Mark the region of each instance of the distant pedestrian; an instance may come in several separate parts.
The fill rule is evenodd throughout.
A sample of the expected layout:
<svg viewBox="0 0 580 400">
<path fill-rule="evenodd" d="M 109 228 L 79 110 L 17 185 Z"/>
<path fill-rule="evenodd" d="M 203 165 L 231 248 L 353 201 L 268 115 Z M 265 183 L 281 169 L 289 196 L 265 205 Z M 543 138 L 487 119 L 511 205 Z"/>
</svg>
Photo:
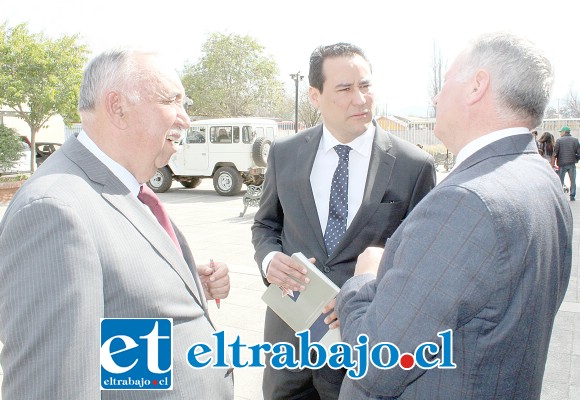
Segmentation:
<svg viewBox="0 0 580 400">
<path fill-rule="evenodd" d="M 531 132 L 532 134 L 537 147 L 540 149 L 540 144 L 538 138 L 538 131 L 536 130 L 532 130 Z"/>
<path fill-rule="evenodd" d="M 563 126 L 559 131 L 561 137 L 556 140 L 554 149 L 553 158 L 558 166 L 558 172 L 562 185 L 564 185 L 564 179 L 567 171 L 570 181 L 570 201 L 574 201 L 576 192 L 576 164 L 578 160 L 575 155 L 580 154 L 580 144 L 577 138 L 571 136 L 569 126 Z"/>
<path fill-rule="evenodd" d="M 554 167 L 553 157 L 555 140 L 553 135 L 547 131 L 542 134 L 542 135 L 538 141 L 538 150 L 539 154 L 549 162 L 552 167 Z"/>
</svg>

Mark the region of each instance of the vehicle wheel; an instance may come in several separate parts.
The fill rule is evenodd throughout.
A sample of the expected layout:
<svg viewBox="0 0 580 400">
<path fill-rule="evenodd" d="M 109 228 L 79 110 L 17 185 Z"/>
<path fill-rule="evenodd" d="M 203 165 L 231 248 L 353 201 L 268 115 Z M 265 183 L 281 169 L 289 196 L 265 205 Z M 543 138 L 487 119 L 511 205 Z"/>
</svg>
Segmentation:
<svg viewBox="0 0 580 400">
<path fill-rule="evenodd" d="M 271 142 L 268 138 L 264 137 L 258 137 L 255 141 L 252 147 L 252 158 L 256 166 L 262 167 L 266 167 L 267 165 L 268 154 L 271 146 Z"/>
<path fill-rule="evenodd" d="M 180 181 L 181 184 L 186 188 L 190 189 L 198 187 L 201 183 L 201 178 L 199 178 L 195 177 L 190 180 L 184 181 Z"/>
<path fill-rule="evenodd" d="M 156 193 L 163 193 L 167 191 L 171 187 L 172 181 L 172 174 L 170 169 L 166 165 L 165 167 L 159 168 L 156 172 L 154 176 L 146 184 Z"/>
<path fill-rule="evenodd" d="M 225 196 L 231 196 L 235 195 L 240 192 L 242 185 L 242 177 L 235 168 L 231 167 L 220 167 L 216 172 L 213 177 L 213 183 L 215 191 L 220 195 Z"/>
</svg>

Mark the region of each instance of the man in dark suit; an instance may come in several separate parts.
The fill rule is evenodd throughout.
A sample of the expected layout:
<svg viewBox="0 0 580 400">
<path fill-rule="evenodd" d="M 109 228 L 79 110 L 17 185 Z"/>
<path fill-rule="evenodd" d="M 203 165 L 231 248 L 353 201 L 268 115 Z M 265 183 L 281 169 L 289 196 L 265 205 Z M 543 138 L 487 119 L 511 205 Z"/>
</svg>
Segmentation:
<svg viewBox="0 0 580 400">
<path fill-rule="evenodd" d="M 454 169 L 411 213 L 388 241 L 383 250 L 367 250 L 356 265 L 355 276 L 345 283 L 336 299 L 343 340 L 350 344 L 357 344 L 359 333 L 368 335 L 370 347 L 387 341 L 396 345 L 401 353 L 409 353 L 404 362 L 389 369 L 371 368 L 361 380 L 345 378 L 339 397 L 346 400 L 363 399 L 539 399 L 554 318 L 566 291 L 570 275 L 572 248 L 572 214 L 557 177 L 539 153 L 529 129 L 540 125 L 553 83 L 552 67 L 545 55 L 528 41 L 510 34 L 500 33 L 481 36 L 461 53 L 447 72 L 441 92 L 436 96 L 437 118 L 434 134 L 458 157 Z M 439 333 L 452 331 L 452 340 L 445 346 Z M 423 361 L 437 366 L 430 369 Z M 432 342 L 427 349 L 419 345 Z"/>
<path fill-rule="evenodd" d="M 317 267 L 339 287 L 352 276 L 357 256 L 368 246 L 382 246 L 409 212 L 435 185 L 435 170 L 432 157 L 415 145 L 397 138 L 383 130 L 373 122 L 374 98 L 370 65 L 361 49 L 350 44 L 341 43 L 316 48 L 310 59 L 309 96 L 312 103 L 321 112 L 323 124 L 273 144 L 270 153 L 262 198 L 252 229 L 255 256 L 266 284 L 275 284 L 288 291 L 299 291 L 307 285 L 306 273 L 289 256 L 297 251 L 314 260 Z M 325 367 L 319 370 L 275 370 L 266 363 L 263 384 L 264 399 L 336 399 L 345 372 Z M 267 343 L 287 342 L 297 344 L 293 330 L 268 308 L 266 315 L 264 336 Z M 327 307 L 326 323 L 335 329 L 339 325 L 331 303 Z M 338 189 L 332 184 L 338 172 L 348 174 L 336 180 L 343 184 Z M 346 191 L 342 196 L 333 196 L 335 189 Z M 339 198 L 344 203 L 338 206 L 333 200 Z M 340 157 L 338 148 L 348 149 Z M 291 276 L 303 283 L 298 285 Z M 349 159 L 343 164 L 343 156 Z"/>
<path fill-rule="evenodd" d="M 195 343 L 214 344 L 214 327 L 209 317 L 206 299 L 227 297 L 230 288 L 227 265 L 218 262 L 215 271 L 205 265 L 196 265 L 191 251 L 179 229 L 169 221 L 165 230 L 158 220 L 158 210 L 141 203 L 141 187 L 176 151 L 175 145 L 191 122 L 182 105 L 186 95 L 177 73 L 153 53 L 125 49 L 108 51 L 94 58 L 85 69 L 79 97 L 79 108 L 84 130 L 76 137 L 71 138 L 41 166 L 13 198 L 0 225 L 0 339 L 4 345 L 0 359 L 3 369 L 2 400 L 39 399 L 233 399 L 232 371 L 212 368 L 192 369 L 186 358 L 189 347 Z M 173 318 L 173 390 L 100 390 L 100 318 Z"/>
</svg>

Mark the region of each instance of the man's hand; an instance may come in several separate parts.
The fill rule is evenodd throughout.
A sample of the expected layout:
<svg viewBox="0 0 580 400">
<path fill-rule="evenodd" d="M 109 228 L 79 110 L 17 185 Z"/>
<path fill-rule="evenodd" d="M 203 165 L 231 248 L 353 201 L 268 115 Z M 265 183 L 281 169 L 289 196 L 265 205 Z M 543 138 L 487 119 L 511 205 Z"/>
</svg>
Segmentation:
<svg viewBox="0 0 580 400">
<path fill-rule="evenodd" d="M 269 283 L 277 285 L 282 289 L 293 291 L 301 291 L 305 289 L 305 285 L 309 282 L 309 278 L 307 276 L 307 269 L 294 261 L 291 257 L 281 252 L 276 252 L 268 267 L 266 278 Z M 315 259 L 311 257 L 310 261 L 314 263 Z"/>
<path fill-rule="evenodd" d="M 358 256 L 354 274 L 355 276 L 367 273 L 371 273 L 376 276 L 384 250 L 384 248 L 378 247 L 368 247 Z"/>
<path fill-rule="evenodd" d="M 328 326 L 329 324 L 329 329 L 335 329 L 340 327 L 340 322 L 336 313 L 335 309 L 336 303 L 336 299 L 333 299 L 322 309 L 323 313 L 327 313 L 331 311 L 332 311 L 330 314 L 325 317 L 324 321 Z"/>
<path fill-rule="evenodd" d="M 226 264 L 222 262 L 214 262 L 215 268 L 213 269 L 207 264 L 202 264 L 197 266 L 197 271 L 200 277 L 200 279 L 204 288 L 205 295 L 207 300 L 219 299 L 223 299 L 228 296 L 230 289 L 229 270 Z"/>
</svg>

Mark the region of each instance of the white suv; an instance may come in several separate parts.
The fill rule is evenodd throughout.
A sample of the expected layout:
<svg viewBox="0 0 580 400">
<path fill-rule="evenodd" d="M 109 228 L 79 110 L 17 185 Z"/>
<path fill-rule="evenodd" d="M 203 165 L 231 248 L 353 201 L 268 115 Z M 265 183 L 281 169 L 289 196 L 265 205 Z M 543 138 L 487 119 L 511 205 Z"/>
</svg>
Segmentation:
<svg viewBox="0 0 580 400">
<path fill-rule="evenodd" d="M 194 121 L 180 144 L 177 152 L 171 159 L 166 167 L 160 168 L 148 184 L 155 192 L 166 192 L 171 186 L 172 180 L 178 180 L 185 188 L 196 188 L 200 183 L 202 178 L 213 178 L 214 187 L 217 193 L 224 196 L 231 196 L 240 192 L 242 184 L 251 185 L 260 185 L 263 181 L 268 154 L 272 140 L 281 135 L 276 121 L 258 118 L 225 118 Z"/>
</svg>

